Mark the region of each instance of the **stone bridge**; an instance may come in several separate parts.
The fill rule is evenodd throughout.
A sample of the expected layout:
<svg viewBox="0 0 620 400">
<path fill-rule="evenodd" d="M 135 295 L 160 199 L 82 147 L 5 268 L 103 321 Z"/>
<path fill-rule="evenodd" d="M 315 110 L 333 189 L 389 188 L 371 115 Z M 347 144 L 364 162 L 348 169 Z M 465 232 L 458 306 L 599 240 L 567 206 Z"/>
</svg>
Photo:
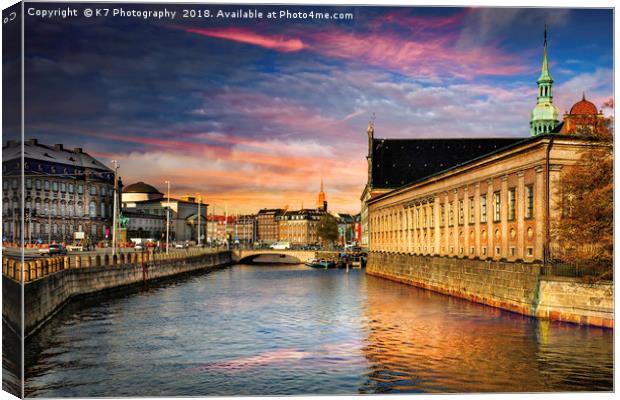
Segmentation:
<svg viewBox="0 0 620 400">
<path fill-rule="evenodd" d="M 306 261 L 307 259 L 315 257 L 315 251 L 295 250 L 285 250 L 263 249 L 238 249 L 232 251 L 232 255 L 233 261 L 237 263 L 244 262 L 250 262 L 255 258 L 259 256 L 271 256 L 271 258 L 263 262 L 285 263 L 289 264 L 302 263 Z"/>
</svg>

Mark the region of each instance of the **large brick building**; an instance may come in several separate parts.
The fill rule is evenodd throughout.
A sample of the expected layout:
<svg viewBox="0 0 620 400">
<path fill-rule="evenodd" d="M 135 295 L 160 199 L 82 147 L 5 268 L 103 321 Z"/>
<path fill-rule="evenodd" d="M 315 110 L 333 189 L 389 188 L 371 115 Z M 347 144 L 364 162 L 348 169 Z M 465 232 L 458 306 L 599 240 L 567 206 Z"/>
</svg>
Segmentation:
<svg viewBox="0 0 620 400">
<path fill-rule="evenodd" d="M 48 145 L 39 143 L 37 139 L 30 139 L 23 142 L 23 154 L 21 143 L 17 141 L 8 141 L 3 148 L 3 240 L 16 243 L 20 241 L 21 234 L 22 184 L 23 182 L 24 218 L 23 242 L 72 242 L 76 232 L 83 232 L 84 238 L 92 242 L 110 239 L 113 213 L 114 171 L 84 151 L 80 148 L 68 149 L 61 144 Z"/>
</svg>

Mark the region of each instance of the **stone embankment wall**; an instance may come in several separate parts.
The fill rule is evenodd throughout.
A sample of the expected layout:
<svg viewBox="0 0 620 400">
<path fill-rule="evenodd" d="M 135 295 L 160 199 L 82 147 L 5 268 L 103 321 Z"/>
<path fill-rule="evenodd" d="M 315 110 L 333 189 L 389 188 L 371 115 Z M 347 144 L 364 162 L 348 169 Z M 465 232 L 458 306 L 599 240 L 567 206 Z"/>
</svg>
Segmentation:
<svg viewBox="0 0 620 400">
<path fill-rule="evenodd" d="M 526 315 L 550 319 L 613 328 L 613 284 L 602 283 L 586 284 L 575 279 L 542 277 L 540 264 L 528 263 L 459 259 L 451 257 L 420 256 L 398 253 L 370 252 L 366 270 L 368 274 L 377 276 L 504 309 Z"/>
<path fill-rule="evenodd" d="M 198 250 L 167 254 L 129 253 L 116 256 L 77 256 L 72 260 L 68 257 L 55 257 L 26 262 L 24 266 L 24 330 L 27 336 L 34 331 L 69 300 L 73 297 L 136 284 L 189 272 L 226 266 L 232 261 L 230 252 L 206 252 Z M 12 295 L 11 298 L 4 297 L 3 318 L 16 327 L 20 326 L 18 317 L 20 313 L 20 298 Z M 20 263 L 6 258 L 3 262 L 3 286 L 19 286 L 15 280 L 19 281 Z"/>
</svg>

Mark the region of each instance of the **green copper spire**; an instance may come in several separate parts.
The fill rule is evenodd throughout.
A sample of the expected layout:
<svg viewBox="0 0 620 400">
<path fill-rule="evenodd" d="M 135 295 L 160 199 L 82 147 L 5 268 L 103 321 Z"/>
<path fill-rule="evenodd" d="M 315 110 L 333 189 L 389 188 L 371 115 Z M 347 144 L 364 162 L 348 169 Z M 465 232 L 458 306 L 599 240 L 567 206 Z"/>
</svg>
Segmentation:
<svg viewBox="0 0 620 400">
<path fill-rule="evenodd" d="M 538 88 L 537 103 L 532 112 L 530 124 L 530 132 L 532 136 L 549 133 L 557 126 L 559 122 L 558 117 L 559 113 L 552 101 L 552 90 L 553 80 L 549 71 L 548 60 L 548 52 L 547 48 L 548 42 L 547 27 L 545 24 L 544 37 L 543 62 L 540 76 L 537 81 Z"/>
<path fill-rule="evenodd" d="M 543 60 L 541 71 L 541 74 L 537 82 L 539 83 L 549 81 L 553 82 L 553 80 L 550 74 L 548 66 L 547 43 L 547 26 L 545 25 L 544 37 L 544 41 Z"/>
</svg>

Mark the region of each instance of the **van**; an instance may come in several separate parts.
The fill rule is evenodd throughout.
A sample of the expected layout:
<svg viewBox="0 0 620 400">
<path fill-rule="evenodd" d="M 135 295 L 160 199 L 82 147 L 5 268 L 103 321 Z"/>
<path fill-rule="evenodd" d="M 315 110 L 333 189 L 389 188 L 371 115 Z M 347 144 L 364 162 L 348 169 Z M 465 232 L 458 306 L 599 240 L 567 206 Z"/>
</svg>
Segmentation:
<svg viewBox="0 0 620 400">
<path fill-rule="evenodd" d="M 270 248 L 276 250 L 285 250 L 290 249 L 290 243 L 288 242 L 278 242 L 271 245 Z"/>
</svg>

